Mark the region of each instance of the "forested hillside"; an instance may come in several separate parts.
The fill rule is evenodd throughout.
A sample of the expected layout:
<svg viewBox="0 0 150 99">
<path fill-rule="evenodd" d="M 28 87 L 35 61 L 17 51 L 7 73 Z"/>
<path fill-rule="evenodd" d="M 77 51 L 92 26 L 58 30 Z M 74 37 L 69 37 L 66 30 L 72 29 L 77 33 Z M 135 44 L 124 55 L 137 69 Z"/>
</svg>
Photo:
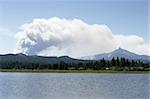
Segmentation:
<svg viewBox="0 0 150 99">
<path fill-rule="evenodd" d="M 116 57 L 118 58 L 112 58 L 112 60 L 105 60 L 104 58 L 100 60 L 83 60 L 71 58 L 67 56 L 57 57 L 51 57 L 33 56 L 29 56 L 22 54 L 8 54 L 6 55 L 1 55 L 0 58 L 0 69 L 50 69 L 67 70 L 71 69 L 76 70 L 85 70 L 89 69 L 96 70 L 149 70 L 150 62 L 145 62 L 133 60 L 131 60 L 121 57 L 123 58 Z"/>
</svg>

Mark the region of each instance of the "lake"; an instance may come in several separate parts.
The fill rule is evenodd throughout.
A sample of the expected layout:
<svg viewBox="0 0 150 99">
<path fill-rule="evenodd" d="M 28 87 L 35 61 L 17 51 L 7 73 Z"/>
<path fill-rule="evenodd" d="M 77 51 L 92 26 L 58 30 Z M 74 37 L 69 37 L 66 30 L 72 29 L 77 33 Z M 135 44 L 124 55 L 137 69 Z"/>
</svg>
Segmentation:
<svg viewBox="0 0 150 99">
<path fill-rule="evenodd" d="M 149 81 L 150 77 L 149 74 L 97 74 L 71 73 L 11 73 L 7 72 L 5 73 L 1 72 L 0 75 L 0 99 L 149 99 L 150 90 L 149 92 L 150 85 Z"/>
</svg>

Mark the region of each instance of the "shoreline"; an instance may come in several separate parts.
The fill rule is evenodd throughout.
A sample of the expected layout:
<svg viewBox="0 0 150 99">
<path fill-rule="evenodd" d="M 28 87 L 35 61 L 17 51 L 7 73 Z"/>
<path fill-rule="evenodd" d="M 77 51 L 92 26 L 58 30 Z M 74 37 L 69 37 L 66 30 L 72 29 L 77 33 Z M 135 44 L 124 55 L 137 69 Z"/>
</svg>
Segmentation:
<svg viewBox="0 0 150 99">
<path fill-rule="evenodd" d="M 0 69 L 0 72 L 18 72 L 22 73 L 20 72 L 27 73 L 106 73 L 110 74 L 117 73 L 124 74 L 122 73 L 127 74 L 150 74 L 150 71 L 122 71 L 108 70 L 24 70 L 10 69 Z"/>
</svg>

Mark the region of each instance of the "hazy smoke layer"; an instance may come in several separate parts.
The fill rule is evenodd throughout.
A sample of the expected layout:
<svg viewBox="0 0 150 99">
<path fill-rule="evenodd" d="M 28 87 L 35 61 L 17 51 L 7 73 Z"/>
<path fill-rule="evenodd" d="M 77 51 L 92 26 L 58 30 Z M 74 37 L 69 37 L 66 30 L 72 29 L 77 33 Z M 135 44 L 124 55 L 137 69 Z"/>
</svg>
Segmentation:
<svg viewBox="0 0 150 99">
<path fill-rule="evenodd" d="M 77 19 L 70 20 L 57 18 L 58 17 L 54 17 L 47 20 L 45 19 L 34 19 L 32 23 L 25 24 L 21 27 L 22 31 L 16 34 L 17 44 L 17 46 L 16 51 L 31 55 L 35 54 L 40 55 L 54 56 L 54 55 L 58 56 L 63 55 L 68 55 L 73 57 L 77 57 L 89 55 L 111 51 L 119 47 L 121 47 L 134 52 L 142 54 L 148 54 L 147 49 L 148 45 L 146 45 L 144 41 L 141 37 L 135 36 L 133 36 L 113 35 L 110 29 L 105 25 L 97 25 L 99 24 L 90 25 L 86 23 L 81 20 Z"/>
</svg>

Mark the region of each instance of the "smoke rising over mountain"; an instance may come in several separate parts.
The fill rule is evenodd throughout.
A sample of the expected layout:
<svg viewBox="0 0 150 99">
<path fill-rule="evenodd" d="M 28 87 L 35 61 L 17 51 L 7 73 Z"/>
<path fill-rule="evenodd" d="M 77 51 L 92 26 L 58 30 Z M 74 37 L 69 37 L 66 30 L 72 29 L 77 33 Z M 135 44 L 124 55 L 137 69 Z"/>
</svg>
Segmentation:
<svg viewBox="0 0 150 99">
<path fill-rule="evenodd" d="M 122 35 L 114 35 L 110 29 L 105 25 L 94 24 L 92 25 L 86 23 L 79 19 L 67 20 L 69 19 L 62 19 L 55 17 L 48 19 L 34 19 L 32 23 L 27 23 L 21 26 L 21 31 L 17 33 L 15 37 L 16 37 L 17 41 L 16 51 L 31 55 L 38 55 L 55 56 L 68 55 L 74 57 L 78 57 L 90 55 L 100 53 L 109 52 L 119 47 L 121 47 L 130 51 L 141 54 L 148 54 L 148 48 L 150 48 L 150 45 L 145 43 L 144 39 L 138 36 L 134 35 L 130 35 L 126 36 Z"/>
</svg>

